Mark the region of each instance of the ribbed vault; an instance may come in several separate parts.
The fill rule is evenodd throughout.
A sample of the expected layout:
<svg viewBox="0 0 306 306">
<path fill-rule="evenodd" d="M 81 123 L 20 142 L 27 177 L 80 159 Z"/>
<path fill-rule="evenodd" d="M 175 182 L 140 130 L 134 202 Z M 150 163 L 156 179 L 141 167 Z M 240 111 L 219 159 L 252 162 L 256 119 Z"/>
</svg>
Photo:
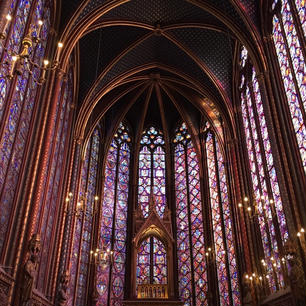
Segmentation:
<svg viewBox="0 0 306 306">
<path fill-rule="evenodd" d="M 221 117 L 225 125 L 233 132 L 233 101 L 234 97 L 233 84 L 235 50 L 242 43 L 249 46 L 250 54 L 254 54 L 254 62 L 264 62 L 255 60 L 260 56 L 261 43 L 258 39 L 258 3 L 251 1 L 226 0 L 222 1 L 170 0 L 123 0 L 111 1 L 85 0 L 71 6 L 75 12 L 70 12 L 70 19 L 65 28 L 63 26 L 61 36 L 65 46 L 61 56 L 63 69 L 66 65 L 73 48 L 77 50 L 79 61 L 79 69 L 78 116 L 75 136 L 82 138 L 87 137 L 87 132 L 112 108 L 119 114 L 125 113 L 133 119 L 132 110 L 135 104 L 145 108 L 145 92 L 152 90 L 152 97 L 148 105 L 152 105 L 151 100 L 157 100 L 157 104 L 165 96 L 165 112 L 169 103 L 175 108 L 176 112 L 169 112 L 169 123 L 180 119 L 190 121 L 190 126 L 195 126 L 194 117 L 188 118 L 191 109 L 196 108 L 198 112 L 208 118 L 218 131 Z M 67 16 L 70 0 L 62 4 L 62 13 Z M 169 133 L 173 126 L 168 126 Z"/>
</svg>

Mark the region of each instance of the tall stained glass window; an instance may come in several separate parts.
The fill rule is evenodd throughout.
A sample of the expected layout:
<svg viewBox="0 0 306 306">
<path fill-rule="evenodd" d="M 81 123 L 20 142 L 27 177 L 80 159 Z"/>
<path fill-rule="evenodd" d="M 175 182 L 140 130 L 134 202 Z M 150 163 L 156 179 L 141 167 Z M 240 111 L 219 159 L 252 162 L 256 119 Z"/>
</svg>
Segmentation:
<svg viewBox="0 0 306 306">
<path fill-rule="evenodd" d="M 207 280 L 205 254 L 203 215 L 201 196 L 199 170 L 198 158 L 185 123 L 183 123 L 177 130 L 173 141 L 175 154 L 174 158 L 175 178 L 176 202 L 177 243 L 179 280 L 179 294 L 185 305 L 207 305 Z"/>
<path fill-rule="evenodd" d="M 100 133 L 98 128 L 96 128 L 87 145 L 85 156 L 85 158 L 81 172 L 80 184 L 79 188 L 78 201 L 84 208 L 83 212 L 80 212 L 76 219 L 75 230 L 73 240 L 73 245 L 70 272 L 71 270 L 71 275 L 69 293 L 70 298 L 69 305 L 74 305 L 81 306 L 86 305 L 87 293 L 87 286 L 89 278 L 89 274 L 90 252 L 92 244 L 94 207 L 95 207 L 97 182 L 98 164 L 99 149 L 101 141 Z"/>
<path fill-rule="evenodd" d="M 253 187 L 253 199 L 257 204 L 252 208 L 258 210 L 258 221 L 261 234 L 264 253 L 264 258 L 275 258 L 279 261 L 279 253 L 280 247 L 288 237 L 288 233 L 284 211 L 271 147 L 264 111 L 259 85 L 254 67 L 250 66 L 250 69 L 245 69 L 250 73 L 241 76 L 241 105 L 245 136 L 249 161 L 249 166 Z M 283 285 L 282 269 L 280 265 L 274 268 L 270 259 L 267 268 L 267 272 L 270 277 L 269 283 L 273 291 Z M 241 61 L 242 65 L 251 65 L 250 62 Z M 242 56 L 247 57 L 247 52 L 243 52 Z M 275 269 L 277 273 L 274 273 Z"/>
<path fill-rule="evenodd" d="M 209 186 L 209 196 L 211 213 L 214 248 L 215 260 L 217 272 L 220 302 L 220 305 L 241 305 L 238 280 L 237 264 L 235 252 L 233 230 L 227 183 L 223 156 L 217 139 L 214 133 L 209 127 L 208 125 L 205 132 L 205 146 Z"/>
<path fill-rule="evenodd" d="M 155 237 L 151 236 L 143 240 L 138 250 L 137 257 L 137 266 L 136 270 L 137 284 L 167 284 L 167 261 L 166 250 L 165 246 L 162 241 Z"/>
<path fill-rule="evenodd" d="M 155 198 L 155 209 L 159 216 L 162 217 L 166 206 L 165 171 L 165 160 L 164 141 L 162 133 L 158 129 L 151 127 L 144 131 L 140 143 L 141 148 L 139 156 L 139 170 L 138 193 L 138 201 L 141 206 L 144 217 L 148 217 L 149 211 L 149 201 L 152 190 Z"/>
<path fill-rule="evenodd" d="M 1 211 L 0 228 L 0 253 L 5 242 L 5 237 L 8 237 L 10 215 L 15 206 L 16 188 L 18 190 L 19 175 L 22 168 L 25 155 L 25 150 L 29 137 L 30 128 L 35 116 L 35 104 L 38 100 L 39 91 L 34 79 L 39 79 L 40 69 L 34 65 L 30 65 L 33 73 L 31 75 L 26 69 L 20 76 L 15 76 L 12 80 L 8 80 L 5 76 L 9 73 L 10 65 L 3 64 L 0 68 L 0 119 L 2 130 L 0 137 L 0 207 Z M 41 38 L 31 51 L 31 61 L 38 65 L 42 65 L 48 39 L 50 24 L 50 8 L 47 2 L 43 0 L 34 1 L 22 0 L 15 0 L 11 2 L 9 13 L 13 16 L 12 20 L 6 30 L 6 37 L 4 44 L 6 51 L 2 47 L 0 50 L 0 62 L 3 63 L 7 62 L 12 63 L 12 53 L 18 54 L 26 29 L 31 25 L 33 31 L 33 35 L 37 37 L 37 28 L 39 19 L 45 20 L 41 30 Z M 33 16 L 29 16 L 30 12 L 33 12 Z"/>
<path fill-rule="evenodd" d="M 306 171 L 306 145 L 305 141 L 306 137 L 306 78 L 305 51 L 305 44 L 302 40 L 306 33 L 305 1 L 301 0 L 292 1 L 286 0 L 278 1 L 274 1 L 273 5 L 276 11 L 273 17 L 273 37 L 284 88 L 287 97 L 288 107 L 296 137 L 297 143 L 305 173 Z M 298 14 L 295 19 L 293 13 L 296 10 Z M 303 30 L 297 31 L 300 24 Z"/>
<path fill-rule="evenodd" d="M 98 267 L 97 282 L 97 289 L 99 294 L 98 303 L 99 306 L 112 305 L 117 306 L 122 305 L 124 294 L 125 268 L 126 253 L 127 225 L 127 209 L 128 205 L 130 150 L 130 138 L 128 129 L 124 124 L 120 123 L 119 127 L 111 143 L 106 159 L 104 190 L 104 196 L 102 206 L 102 219 L 100 227 L 100 248 L 113 251 L 113 260 L 110 265 Z"/>
</svg>

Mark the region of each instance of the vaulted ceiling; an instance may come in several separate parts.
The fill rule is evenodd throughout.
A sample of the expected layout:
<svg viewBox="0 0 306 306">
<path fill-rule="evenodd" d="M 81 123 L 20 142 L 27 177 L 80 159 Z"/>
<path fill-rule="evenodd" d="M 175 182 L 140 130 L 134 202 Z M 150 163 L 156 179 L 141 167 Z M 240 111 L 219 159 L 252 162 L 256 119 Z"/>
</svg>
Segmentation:
<svg viewBox="0 0 306 306">
<path fill-rule="evenodd" d="M 236 56 L 235 51 L 239 43 L 249 45 L 250 53 L 257 54 L 261 46 L 258 39 L 260 31 L 259 13 L 260 1 L 250 0 L 136 0 L 107 1 L 103 0 L 63 0 L 61 6 L 60 32 L 64 41 L 77 50 L 79 67 L 78 93 L 79 123 L 80 134 L 84 133 L 87 122 L 97 122 L 108 112 L 112 111 L 112 117 L 121 118 L 125 117 L 134 123 L 136 129 L 142 113 L 144 125 L 153 118 L 162 125 L 162 112 L 167 119 L 168 130 L 172 130 L 178 119 L 189 120 L 202 113 L 218 126 L 220 113 L 225 121 L 230 120 L 234 95 L 233 88 L 233 69 Z M 146 107 L 145 102 L 151 89 L 148 101 Z M 144 107 L 151 116 L 145 115 Z"/>
</svg>

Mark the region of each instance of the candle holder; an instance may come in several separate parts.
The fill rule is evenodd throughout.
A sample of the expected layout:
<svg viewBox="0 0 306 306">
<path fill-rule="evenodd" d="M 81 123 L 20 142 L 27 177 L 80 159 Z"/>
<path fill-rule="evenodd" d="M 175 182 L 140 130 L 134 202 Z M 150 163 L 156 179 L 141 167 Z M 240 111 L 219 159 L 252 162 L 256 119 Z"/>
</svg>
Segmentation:
<svg viewBox="0 0 306 306">
<path fill-rule="evenodd" d="M 12 80 L 15 75 L 22 75 L 24 71 L 28 71 L 36 84 L 41 85 L 45 83 L 46 79 L 46 72 L 57 69 L 59 62 L 59 58 L 63 44 L 59 41 L 56 56 L 56 60 L 51 63 L 46 59 L 42 60 L 42 66 L 33 61 L 32 58 L 31 53 L 34 52 L 36 45 L 42 42 L 43 38 L 41 37 L 43 24 L 43 20 L 38 20 L 36 24 L 31 24 L 27 33 L 24 37 L 21 43 L 21 51 L 17 54 L 10 51 L 5 45 L 5 41 L 7 37 L 7 32 L 9 28 L 10 24 L 12 20 L 12 17 L 9 13 L 6 17 L 6 21 L 2 31 L 0 34 L 0 45 L 2 48 L 3 52 L 7 54 L 7 60 L 0 65 L 6 65 L 7 67 L 8 73 L 0 77 L 3 79 Z M 35 68 L 40 70 L 40 76 L 37 78 L 33 72 Z M 37 33 L 35 35 L 32 33 Z"/>
<path fill-rule="evenodd" d="M 243 203 L 245 204 L 239 203 L 238 202 L 238 207 L 243 210 L 245 209 L 246 210 L 248 215 L 251 220 L 260 216 L 260 214 L 263 214 L 266 219 L 269 218 L 269 214 L 271 214 L 272 219 L 276 214 L 276 212 L 274 208 L 274 200 L 272 199 L 266 199 L 263 195 L 257 200 L 253 197 L 252 205 L 249 199 L 246 195 L 243 199 Z M 268 213 L 267 215 L 266 203 L 269 203 L 269 208 L 270 208 Z M 260 203 L 260 207 L 259 209 L 259 205 Z"/>
<path fill-rule="evenodd" d="M 99 267 L 103 270 L 104 270 L 108 267 L 106 266 L 110 266 L 113 261 L 113 257 L 114 251 L 109 248 L 107 248 L 104 246 L 101 247 L 103 248 L 97 248 L 93 250 L 90 251 L 90 263 L 95 265 Z"/>
</svg>

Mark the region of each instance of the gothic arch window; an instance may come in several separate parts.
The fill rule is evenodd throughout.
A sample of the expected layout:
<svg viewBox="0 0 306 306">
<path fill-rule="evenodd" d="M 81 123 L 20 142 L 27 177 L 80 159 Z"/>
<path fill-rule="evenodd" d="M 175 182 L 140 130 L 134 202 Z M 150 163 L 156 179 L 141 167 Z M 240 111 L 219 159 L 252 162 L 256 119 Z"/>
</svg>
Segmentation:
<svg viewBox="0 0 306 306">
<path fill-rule="evenodd" d="M 280 249 L 282 245 L 288 238 L 288 233 L 278 180 L 273 158 L 271 144 L 269 137 L 261 94 L 255 69 L 248 60 L 247 50 L 244 47 L 241 56 L 241 64 L 242 68 L 241 83 L 241 107 L 243 124 L 249 162 L 249 166 L 253 189 L 252 200 L 256 202 L 253 204 L 247 202 L 249 213 L 256 213 L 261 235 L 263 248 L 263 263 L 268 275 L 270 279 L 271 290 L 273 291 L 283 285 L 283 271 L 280 265 L 276 267 L 277 273 L 272 272 L 275 270 L 270 259 L 266 267 L 265 259 L 275 258 L 280 261 Z"/>
<path fill-rule="evenodd" d="M 205 129 L 204 147 L 207 165 L 210 211 L 214 245 L 213 250 L 214 257 L 210 252 L 206 253 L 208 259 L 213 256 L 216 264 L 220 302 L 221 305 L 240 305 L 240 297 L 238 279 L 238 270 L 235 249 L 235 245 L 230 205 L 229 201 L 228 188 L 226 176 L 223 155 L 218 140 L 207 122 Z"/>
<path fill-rule="evenodd" d="M 122 305 L 124 291 L 125 275 L 126 247 L 127 233 L 127 222 L 129 182 L 130 150 L 130 144 L 131 140 L 128 129 L 124 124 L 120 123 L 119 127 L 110 145 L 106 159 L 104 190 L 104 196 L 101 209 L 102 213 L 102 219 L 100 227 L 100 243 L 99 247 L 102 249 L 109 249 L 113 254 L 113 259 L 109 266 L 103 267 L 98 267 L 97 282 L 97 289 L 99 294 L 98 305 Z"/>
<path fill-rule="evenodd" d="M 162 217 L 166 206 L 165 169 L 165 160 L 164 139 L 161 131 L 152 126 L 143 132 L 143 135 L 140 142 L 139 165 L 138 197 L 138 201 L 141 206 L 144 217 L 148 217 L 149 211 L 149 200 L 152 188 L 156 203 L 155 208 L 159 216 Z"/>
<path fill-rule="evenodd" d="M 174 145 L 174 161 L 175 179 L 176 201 L 177 248 L 179 279 L 179 294 L 185 305 L 207 305 L 207 276 L 206 269 L 204 231 L 202 201 L 201 196 L 199 170 L 199 164 L 195 149 L 185 123 L 183 123 L 176 131 L 175 137 L 173 141 Z"/>
<path fill-rule="evenodd" d="M 167 284 L 167 255 L 166 248 L 163 242 L 154 236 L 150 236 L 142 241 L 139 247 L 137 254 L 137 267 L 136 272 L 137 284 Z"/>
<path fill-rule="evenodd" d="M 44 20 L 40 36 L 41 38 L 34 48 L 31 53 L 31 61 L 41 66 L 47 45 L 50 26 L 50 19 L 51 9 L 48 2 L 43 0 L 34 1 L 16 0 L 11 2 L 9 12 L 12 16 L 12 20 L 6 30 L 6 38 L 3 44 L 7 50 L 0 49 L 0 120 L 1 124 L 0 129 L 0 153 L 1 157 L 0 164 L 0 198 L 2 217 L 0 221 L 0 251 L 2 249 L 6 235 L 9 230 L 9 222 L 11 214 L 15 207 L 14 202 L 15 191 L 18 187 L 19 176 L 25 155 L 25 150 L 37 108 L 35 107 L 38 102 L 40 90 L 34 79 L 39 79 L 40 73 L 40 69 L 35 66 L 30 64 L 33 73 L 30 75 L 28 70 L 24 69 L 21 75 L 13 77 L 12 81 L 6 78 L 11 68 L 10 65 L 4 65 L 6 61 L 12 64 L 12 53 L 16 54 L 20 51 L 21 41 L 30 27 L 33 31 L 33 35 L 37 37 L 38 19 Z"/>
<path fill-rule="evenodd" d="M 93 221 L 95 213 L 94 209 L 96 205 L 98 164 L 98 159 L 101 140 L 101 136 L 98 128 L 96 128 L 93 133 L 87 145 L 84 162 L 81 171 L 81 175 L 78 196 L 79 205 L 83 207 L 83 211 L 78 213 L 76 220 L 75 229 L 73 240 L 71 264 L 70 270 L 71 274 L 70 286 L 69 291 L 71 299 L 68 304 L 80 306 L 86 304 L 87 292 L 87 287 L 89 279 L 90 253 L 93 241 Z"/>
<path fill-rule="evenodd" d="M 288 107 L 296 137 L 297 143 L 301 158 L 304 170 L 306 173 L 306 146 L 305 142 L 306 134 L 306 78 L 305 51 L 306 22 L 305 11 L 305 1 L 299 0 L 294 1 L 287 0 L 274 1 L 273 6 L 275 13 L 273 17 L 273 38 L 281 75 L 287 99 Z M 298 30 L 301 25 L 302 31 Z M 297 16 L 294 12 L 298 12 Z"/>
</svg>

